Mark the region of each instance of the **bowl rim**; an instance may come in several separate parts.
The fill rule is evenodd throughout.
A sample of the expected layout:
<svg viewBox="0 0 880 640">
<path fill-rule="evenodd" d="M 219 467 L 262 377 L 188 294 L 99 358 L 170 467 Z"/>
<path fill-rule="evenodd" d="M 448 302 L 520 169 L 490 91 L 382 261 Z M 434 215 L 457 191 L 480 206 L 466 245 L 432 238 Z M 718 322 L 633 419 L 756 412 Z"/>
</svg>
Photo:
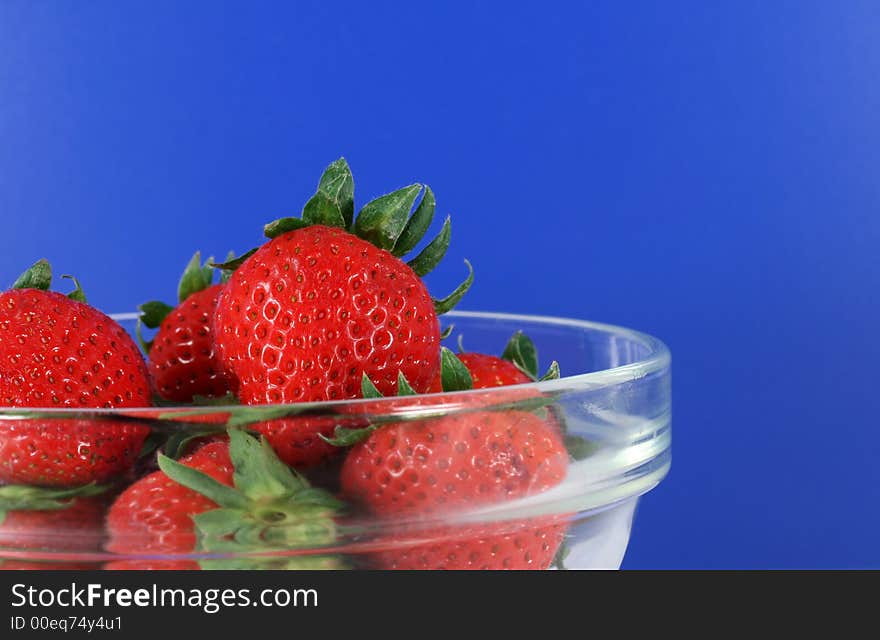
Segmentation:
<svg viewBox="0 0 880 640">
<path fill-rule="evenodd" d="M 605 369 L 565 376 L 552 380 L 538 381 L 487 389 L 477 389 L 442 393 L 450 402 L 431 405 L 435 411 L 440 408 L 451 409 L 455 406 L 455 398 L 471 394 L 498 395 L 515 388 L 532 388 L 542 392 L 560 392 L 574 389 L 594 391 L 632 381 L 669 368 L 671 364 L 671 350 L 659 339 L 646 333 L 616 325 L 566 317 L 484 311 L 450 310 L 443 317 L 512 322 L 526 322 L 592 331 L 599 331 L 620 337 L 639 344 L 647 349 L 646 356 L 633 362 Z M 0 415 L 32 413 L 75 413 L 80 416 L 117 414 L 136 415 L 141 412 L 154 414 L 157 408 L 170 412 L 196 410 L 200 413 L 216 413 L 237 409 L 241 409 L 242 405 L 231 404 L 227 405 L 215 404 L 200 406 L 189 404 L 168 404 L 159 406 L 112 408 L 73 408 L 0 407 Z M 324 409 L 330 411 L 335 407 L 369 403 L 371 407 L 391 406 L 399 398 L 391 396 L 384 398 L 362 398 L 295 403 L 266 404 L 257 406 L 268 409 L 281 409 L 293 406 L 315 410 Z M 141 316 L 138 311 L 107 314 L 115 322 L 135 321 Z M 407 407 L 391 411 L 396 414 L 406 411 L 419 412 L 419 408 Z"/>
</svg>

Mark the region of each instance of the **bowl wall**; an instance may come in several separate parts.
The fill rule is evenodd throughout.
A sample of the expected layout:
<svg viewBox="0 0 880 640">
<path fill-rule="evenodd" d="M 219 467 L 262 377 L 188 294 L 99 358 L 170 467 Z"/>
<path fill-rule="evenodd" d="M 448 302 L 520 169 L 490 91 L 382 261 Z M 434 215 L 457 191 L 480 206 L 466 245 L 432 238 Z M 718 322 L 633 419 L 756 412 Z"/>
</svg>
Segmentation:
<svg viewBox="0 0 880 640">
<path fill-rule="evenodd" d="M 618 569 L 625 554 L 637 501 L 665 477 L 670 465 L 670 355 L 663 344 L 649 336 L 621 328 L 572 320 L 484 313 L 453 312 L 443 317 L 443 325 L 455 325 L 449 347 L 459 338 L 465 350 L 499 354 L 514 331 L 522 330 L 535 342 L 543 369 L 554 359 L 560 363 L 562 378 L 528 385 L 436 395 L 429 403 L 398 398 L 264 407 L 217 406 L 111 410 L 0 409 L 0 471 L 13 467 L 13 456 L 22 456 L 22 442 L 54 430 L 79 454 L 93 442 L 95 429 L 120 440 L 135 432 L 138 448 L 174 435 L 198 435 L 231 421 L 236 427 L 253 429 L 277 421 L 325 421 L 352 428 L 368 423 L 389 422 L 403 429 L 417 429 L 431 421 L 458 415 L 466 423 L 489 413 L 509 419 L 510 429 L 519 428 L 526 414 L 539 415 L 564 429 L 566 442 L 573 453 L 563 481 L 547 490 L 424 516 L 409 514 L 381 521 L 357 510 L 340 524 L 333 541 L 319 546 L 273 547 L 270 552 L 208 552 L 191 549 L 159 549 L 108 531 L 105 514 L 120 491 L 156 468 L 153 452 L 109 468 L 100 482 L 114 487 L 101 496 L 73 500 L 89 503 L 79 514 L 62 494 L 63 508 L 19 509 L 7 501 L 5 518 L 0 524 L 0 568 L 196 568 L 213 566 L 251 568 L 293 568 L 319 566 L 334 568 L 375 568 L 377 559 L 404 558 L 403 567 L 437 563 L 437 556 L 447 557 L 448 568 L 493 568 L 502 554 L 510 554 L 514 568 L 547 568 L 544 559 L 523 567 L 516 550 L 531 546 L 530 539 L 543 536 L 552 552 L 564 536 L 563 548 L 552 565 L 573 569 Z M 303 472 L 314 482 L 338 491 L 338 463 Z M 134 331 L 134 314 L 115 316 L 127 329 Z"/>
</svg>

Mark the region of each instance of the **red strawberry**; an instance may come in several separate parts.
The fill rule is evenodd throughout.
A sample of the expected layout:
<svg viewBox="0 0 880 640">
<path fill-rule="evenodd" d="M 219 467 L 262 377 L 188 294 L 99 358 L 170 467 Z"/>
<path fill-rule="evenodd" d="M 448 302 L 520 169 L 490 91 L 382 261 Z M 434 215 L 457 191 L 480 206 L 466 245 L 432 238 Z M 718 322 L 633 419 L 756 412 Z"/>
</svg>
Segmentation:
<svg viewBox="0 0 880 640">
<path fill-rule="evenodd" d="M 228 375 L 216 358 L 214 346 L 213 319 L 223 284 L 212 284 L 213 270 L 211 266 L 201 266 L 200 255 L 197 251 L 183 273 L 178 290 L 179 305 L 174 309 L 160 302 L 149 302 L 139 307 L 143 313 L 141 320 L 147 327 L 159 329 L 151 342 L 141 342 L 147 355 L 155 392 L 164 400 L 188 403 L 198 396 L 209 397 L 222 397 L 235 392 L 234 378 Z"/>
<path fill-rule="evenodd" d="M 79 286 L 69 297 L 48 291 L 51 281 L 51 270 L 47 262 L 41 260 L 21 276 L 11 290 L 0 293 L 0 404 L 8 407 L 89 408 L 110 408 L 147 406 L 150 398 L 149 381 L 144 362 L 134 341 L 116 322 L 87 304 Z M 149 431 L 146 426 L 112 421 L 71 421 L 60 419 L 32 419 L 0 422 L 0 482 L 29 485 L 72 486 L 105 481 L 131 468 Z"/>
<path fill-rule="evenodd" d="M 271 239 L 236 268 L 221 296 L 215 319 L 217 351 L 225 367 L 238 379 L 240 400 L 245 404 L 270 404 L 359 398 L 364 374 L 384 393 L 394 393 L 401 372 L 416 391 L 427 391 L 439 368 L 439 315 L 455 305 L 470 285 L 471 277 L 445 300 L 433 300 L 420 278 L 434 268 L 448 248 L 450 229 L 448 219 L 439 235 L 415 258 L 406 264 L 400 258 L 412 249 L 426 231 L 434 212 L 434 198 L 429 188 L 413 216 L 408 215 L 422 187 L 415 184 L 367 203 L 354 221 L 353 182 L 347 163 L 340 159 L 324 172 L 316 194 L 306 205 L 301 218 L 286 218 L 267 225 L 266 233 Z M 317 464 L 333 452 L 318 439 L 334 427 L 330 421 L 299 419 L 296 424 L 253 425 L 267 436 L 286 463 L 302 466 Z"/>
<path fill-rule="evenodd" d="M 108 551 L 125 555 L 160 555 L 155 558 L 122 559 L 106 566 L 113 569 L 139 569 L 251 568 L 266 564 L 283 568 L 340 568 L 338 559 L 326 556 L 288 556 L 292 550 L 319 547 L 335 541 L 336 530 L 333 518 L 339 504 L 325 492 L 310 487 L 304 479 L 280 462 L 266 441 L 261 442 L 239 430 L 229 430 L 229 442 L 212 442 L 178 462 L 159 456 L 160 470 L 133 484 L 120 495 L 111 507 L 107 520 L 109 534 Z M 196 561 L 185 556 L 194 553 L 232 554 L 230 559 Z M 248 558 L 245 554 L 278 552 L 278 557 Z"/>
<path fill-rule="evenodd" d="M 551 566 L 564 539 L 567 526 L 565 519 L 548 517 L 480 527 L 454 527 L 434 528 L 420 535 L 428 540 L 410 544 L 398 535 L 392 541 L 388 549 L 371 554 L 375 566 L 385 569 L 400 570 L 542 570 Z M 418 541 L 420 536 L 416 534 L 412 538 Z"/>
<path fill-rule="evenodd" d="M 103 534 L 103 516 L 108 501 L 101 494 L 103 488 L 92 485 L 76 489 L 49 489 L 21 486 L 7 485 L 0 488 L 0 559 L 0 570 L 66 570 L 96 569 L 97 564 L 70 559 L 79 553 L 88 553 L 100 550 Z"/>
<path fill-rule="evenodd" d="M 568 456 L 559 434 L 533 413 L 521 411 L 478 411 L 416 422 L 385 425 L 375 430 L 368 438 L 351 449 L 342 467 L 341 480 L 344 495 L 382 517 L 416 516 L 433 517 L 542 492 L 561 482 L 567 470 Z M 554 522 L 536 524 L 518 522 L 484 527 L 478 531 L 458 531 L 443 527 L 430 530 L 431 543 L 404 547 L 405 540 L 393 536 L 387 541 L 391 550 L 375 555 L 381 567 L 438 569 L 453 568 L 501 569 L 506 568 L 547 568 L 561 543 L 564 527 Z M 517 553 L 509 552 L 510 545 L 516 545 Z"/>
<path fill-rule="evenodd" d="M 496 356 L 472 352 L 458 353 L 459 360 L 466 366 L 470 373 L 473 381 L 473 388 L 478 389 L 528 383 L 535 381 L 512 362 Z"/>
<path fill-rule="evenodd" d="M 49 487 L 74 487 L 91 483 L 104 483 L 120 477 L 133 466 L 149 432 L 149 428 L 141 424 L 113 420 L 83 419 L 27 419 L 6 422 L 0 420 L 0 480 L 10 483 Z"/>
<path fill-rule="evenodd" d="M 521 331 L 514 334 L 508 342 L 501 357 L 481 353 L 461 351 L 457 357 L 468 368 L 472 381 L 472 388 L 479 389 L 530 383 L 538 380 L 538 367 L 537 350 L 533 342 Z M 554 379 L 559 377 L 559 365 L 554 361 L 540 380 Z M 439 376 L 432 382 L 432 391 L 442 391 L 442 384 Z"/>
<path fill-rule="evenodd" d="M 217 508 L 217 504 L 205 496 L 174 481 L 161 471 L 157 471 L 134 483 L 119 495 L 112 505 L 107 518 L 107 524 L 110 538 L 106 548 L 113 553 L 168 553 L 194 550 L 196 542 L 196 535 L 191 516 Z M 228 486 L 232 486 L 234 470 L 229 455 L 229 448 L 226 443 L 218 442 L 204 446 L 181 460 L 181 464 L 191 467 Z"/>
</svg>

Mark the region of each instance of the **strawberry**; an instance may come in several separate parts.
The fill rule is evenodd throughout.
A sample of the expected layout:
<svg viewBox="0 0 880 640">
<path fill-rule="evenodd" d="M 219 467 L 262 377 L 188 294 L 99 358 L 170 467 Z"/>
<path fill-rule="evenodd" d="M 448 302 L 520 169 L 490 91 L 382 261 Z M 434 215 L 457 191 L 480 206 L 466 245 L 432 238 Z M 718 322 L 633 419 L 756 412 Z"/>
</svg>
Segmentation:
<svg viewBox="0 0 880 640">
<path fill-rule="evenodd" d="M 12 485 L 0 486 L 0 570 L 84 570 L 100 568 L 97 564 L 75 560 L 59 559 L 59 555 L 95 552 L 100 550 L 103 534 L 103 517 L 108 500 L 101 494 L 105 488 L 91 485 L 74 489 L 50 489 Z M 54 559 L 50 560 L 40 558 L 41 554 L 48 554 Z"/>
<path fill-rule="evenodd" d="M 9 291 L 0 293 L 0 405 L 11 407 L 74 408 L 78 409 L 148 406 L 150 397 L 149 379 L 144 362 L 134 341 L 116 322 L 87 304 L 79 283 L 69 297 L 48 290 L 51 284 L 51 267 L 42 259 L 22 275 Z M 106 421 L 53 418 L 0 421 L 0 482 L 53 487 L 73 487 L 94 482 L 100 483 L 129 470 L 150 430 L 143 425 L 111 420 Z"/>
<path fill-rule="evenodd" d="M 261 442 L 239 430 L 230 429 L 228 442 L 211 442 L 177 462 L 159 455 L 160 470 L 143 478 L 126 489 L 111 506 L 107 520 L 109 535 L 108 550 L 117 554 L 159 556 L 116 561 L 107 567 L 117 569 L 170 568 L 340 568 L 340 560 L 331 556 L 298 556 L 290 554 L 297 549 L 313 548 L 334 543 L 336 536 L 334 517 L 341 504 L 325 492 L 310 487 L 306 481 L 278 459 L 264 438 Z M 228 554 L 230 558 L 197 560 L 185 556 L 192 554 Z M 259 558 L 260 553 L 275 553 L 274 557 Z"/>
<path fill-rule="evenodd" d="M 443 517 L 461 510 L 493 504 L 538 493 L 557 485 L 565 476 L 569 459 L 560 435 L 539 417 L 527 411 L 475 411 L 416 422 L 385 425 L 371 433 L 367 439 L 351 448 L 340 471 L 343 495 L 381 517 L 417 516 L 422 518 Z M 564 524 L 549 522 L 514 522 L 485 526 L 476 532 L 441 526 L 431 528 L 421 537 L 431 542 L 412 545 L 401 534 L 385 540 L 388 549 L 373 556 L 380 568 L 439 569 L 527 569 L 548 567 L 563 540 Z"/>
<path fill-rule="evenodd" d="M 235 269 L 220 298 L 215 319 L 217 352 L 226 369 L 237 378 L 241 402 L 248 405 L 337 400 L 360 397 L 362 376 L 366 376 L 384 393 L 394 393 L 401 373 L 417 392 L 426 392 L 440 367 L 438 317 L 457 303 L 472 283 L 472 273 L 451 295 L 441 300 L 432 299 L 421 279 L 440 262 L 449 244 L 450 226 L 448 218 L 438 236 L 408 263 L 400 259 L 420 241 L 432 219 L 436 202 L 429 187 L 413 215 L 409 213 L 422 188 L 413 184 L 366 204 L 354 219 L 353 180 L 347 163 L 341 158 L 324 172 L 315 195 L 306 204 L 301 218 L 285 218 L 266 225 L 265 232 L 269 241 L 243 259 L 221 266 Z M 333 421 L 300 419 L 294 424 L 253 425 L 264 434 L 285 462 L 301 468 L 319 463 L 333 452 L 322 447 L 319 437 L 332 431 Z"/>
<path fill-rule="evenodd" d="M 377 567 L 391 569 L 528 569 L 549 567 L 564 538 L 565 518 L 503 522 L 464 528 L 436 523 L 461 511 L 540 493 L 563 481 L 569 460 L 561 434 L 545 417 L 527 409 L 545 413 L 543 406 L 552 401 L 538 393 L 501 393 L 496 391 L 458 396 L 454 401 L 445 395 L 411 396 L 390 404 L 409 401 L 409 409 L 456 402 L 459 412 L 419 421 L 379 423 L 357 430 L 337 429 L 331 442 L 340 446 L 354 444 L 343 463 L 340 482 L 343 496 L 377 516 L 410 523 L 376 542 L 379 550 L 371 555 Z M 445 392 L 473 389 L 471 371 L 449 349 L 441 349 L 441 385 Z M 487 364 L 490 371 L 504 370 L 511 379 L 520 379 L 486 355 L 472 361 Z M 365 382 L 365 395 L 379 395 Z M 400 406 L 384 411 L 391 414 Z"/>
<path fill-rule="evenodd" d="M 201 266 L 200 253 L 196 252 L 186 268 L 178 286 L 178 305 L 174 308 L 156 300 L 139 306 L 143 314 L 138 324 L 138 336 L 141 336 L 141 325 L 159 329 L 151 342 L 140 341 L 148 357 L 148 363 L 155 393 L 165 401 L 189 403 L 199 396 L 213 398 L 235 393 L 235 381 L 225 371 L 218 361 L 214 350 L 213 319 L 223 284 L 212 284 L 213 270 L 210 266 Z"/>
<path fill-rule="evenodd" d="M 458 357 L 470 372 L 473 382 L 473 388 L 478 389 L 529 383 L 535 381 L 512 362 L 496 356 L 472 352 L 458 353 Z"/>
</svg>

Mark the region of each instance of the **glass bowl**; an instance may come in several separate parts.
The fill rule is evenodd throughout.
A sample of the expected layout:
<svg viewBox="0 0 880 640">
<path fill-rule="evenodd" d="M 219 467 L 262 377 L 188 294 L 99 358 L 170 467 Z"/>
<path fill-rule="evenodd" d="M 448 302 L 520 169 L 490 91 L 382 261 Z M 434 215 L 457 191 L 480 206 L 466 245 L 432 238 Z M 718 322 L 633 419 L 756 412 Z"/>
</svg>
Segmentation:
<svg viewBox="0 0 880 640">
<path fill-rule="evenodd" d="M 0 524 L 0 568 L 65 569 L 333 568 L 516 569 L 617 569 L 624 557 L 638 500 L 665 478 L 671 462 L 670 355 L 664 344 L 653 337 L 625 328 L 577 320 L 496 313 L 454 311 L 442 317 L 468 351 L 499 354 L 515 331 L 522 331 L 534 341 L 545 369 L 552 358 L 560 363 L 563 377 L 522 385 L 418 396 L 266 406 L 172 406 L 118 410 L 0 409 L 0 467 L 11 450 L 3 441 L 31 430 L 55 429 L 74 441 L 82 431 L 97 427 L 117 438 L 132 430 L 148 434 L 139 458 L 103 482 L 112 487 L 101 495 L 69 498 L 62 487 L 49 508 L 8 510 Z M 352 505 L 331 521 L 334 527 L 315 544 L 279 543 L 232 547 L 203 545 L 198 535 L 180 548 L 157 545 L 125 531 L 111 534 L 107 516 L 109 506 L 128 485 L 156 470 L 155 447 L 193 448 L 191 436 L 210 437 L 209 433 L 228 427 L 247 430 L 274 421 L 324 421 L 349 429 L 386 425 L 402 430 L 423 429 L 452 418 L 466 427 L 489 415 L 513 431 L 537 419 L 549 425 L 568 446 L 567 467 L 559 484 L 508 499 L 472 500 L 465 506 L 379 519 Z M 312 484 L 339 493 L 339 462 L 302 472 Z M 137 314 L 118 314 L 112 317 L 133 332 Z M 432 478 L 399 477 L 389 482 L 409 482 L 411 492 Z M 156 514 L 131 514 L 132 519 L 148 520 Z M 173 532 L 173 522 L 151 523 Z M 348 453 L 341 447 L 338 461 Z"/>
</svg>

